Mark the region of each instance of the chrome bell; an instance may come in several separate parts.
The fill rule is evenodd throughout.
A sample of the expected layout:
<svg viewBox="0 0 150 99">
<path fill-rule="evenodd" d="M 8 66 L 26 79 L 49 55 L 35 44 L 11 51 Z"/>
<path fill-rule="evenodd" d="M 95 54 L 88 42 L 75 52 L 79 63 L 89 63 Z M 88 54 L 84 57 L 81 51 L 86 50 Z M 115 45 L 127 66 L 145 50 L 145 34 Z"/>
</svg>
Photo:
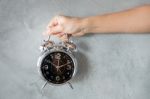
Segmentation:
<svg viewBox="0 0 150 99">
<path fill-rule="evenodd" d="M 64 44 L 69 50 L 76 51 L 76 45 L 74 43 L 70 42 L 64 42 Z"/>
<path fill-rule="evenodd" d="M 44 41 L 44 44 L 41 45 L 40 48 L 41 51 L 46 50 L 48 48 L 52 47 L 54 44 L 54 42 L 49 40 L 48 41 Z"/>
</svg>

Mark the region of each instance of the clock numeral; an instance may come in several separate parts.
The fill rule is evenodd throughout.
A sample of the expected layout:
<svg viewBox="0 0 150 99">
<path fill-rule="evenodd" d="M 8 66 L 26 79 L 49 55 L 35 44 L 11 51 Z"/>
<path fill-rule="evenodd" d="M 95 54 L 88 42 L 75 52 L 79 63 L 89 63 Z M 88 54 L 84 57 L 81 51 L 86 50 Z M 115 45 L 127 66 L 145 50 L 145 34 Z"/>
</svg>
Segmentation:
<svg viewBox="0 0 150 99">
<path fill-rule="evenodd" d="M 67 65 L 67 70 L 71 70 L 71 65 Z"/>
<path fill-rule="evenodd" d="M 63 81 L 65 78 L 65 76 L 63 76 Z"/>
<path fill-rule="evenodd" d="M 60 59 L 61 58 L 61 54 L 59 53 L 58 52 L 55 56 L 55 59 Z"/>
<path fill-rule="evenodd" d="M 45 62 L 50 63 L 50 60 L 45 59 Z"/>
<path fill-rule="evenodd" d="M 49 75 L 49 72 L 47 70 L 46 74 Z"/>
<path fill-rule="evenodd" d="M 67 60 L 67 63 L 70 63 L 70 60 Z"/>
<path fill-rule="evenodd" d="M 56 81 L 59 81 L 60 79 L 60 77 L 58 76 L 56 76 Z"/>
<path fill-rule="evenodd" d="M 44 68 L 46 70 L 48 70 L 48 65 L 45 65 Z"/>
<path fill-rule="evenodd" d="M 53 59 L 53 55 L 51 53 L 50 57 Z"/>
<path fill-rule="evenodd" d="M 70 75 L 69 71 L 68 73 L 67 71 L 67 75 Z"/>
<path fill-rule="evenodd" d="M 71 78 L 72 76 L 73 75 L 68 76 Z"/>
</svg>

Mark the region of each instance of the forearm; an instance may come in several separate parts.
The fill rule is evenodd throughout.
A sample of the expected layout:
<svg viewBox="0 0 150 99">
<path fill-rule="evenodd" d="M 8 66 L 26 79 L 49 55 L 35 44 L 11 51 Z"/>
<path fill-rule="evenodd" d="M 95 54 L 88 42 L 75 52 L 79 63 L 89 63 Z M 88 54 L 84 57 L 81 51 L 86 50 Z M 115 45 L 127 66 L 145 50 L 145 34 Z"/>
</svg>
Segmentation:
<svg viewBox="0 0 150 99">
<path fill-rule="evenodd" d="M 148 5 L 146 6 L 140 7 L 128 10 L 121 12 L 114 13 L 110 14 L 101 15 L 99 16 L 95 16 L 91 17 L 83 18 L 82 25 L 86 32 L 91 33 L 118 33 L 120 32 L 133 33 L 150 32 L 150 5 Z"/>
</svg>

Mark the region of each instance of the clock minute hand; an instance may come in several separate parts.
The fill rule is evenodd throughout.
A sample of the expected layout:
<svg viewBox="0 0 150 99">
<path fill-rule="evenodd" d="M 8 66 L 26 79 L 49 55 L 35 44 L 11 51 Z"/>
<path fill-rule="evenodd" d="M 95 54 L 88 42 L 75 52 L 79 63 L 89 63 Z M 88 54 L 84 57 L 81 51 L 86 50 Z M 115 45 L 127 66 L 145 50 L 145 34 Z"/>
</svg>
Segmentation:
<svg viewBox="0 0 150 99">
<path fill-rule="evenodd" d="M 64 64 L 59 66 L 59 68 L 60 68 L 67 65 L 71 63 L 71 62 Z"/>
</svg>

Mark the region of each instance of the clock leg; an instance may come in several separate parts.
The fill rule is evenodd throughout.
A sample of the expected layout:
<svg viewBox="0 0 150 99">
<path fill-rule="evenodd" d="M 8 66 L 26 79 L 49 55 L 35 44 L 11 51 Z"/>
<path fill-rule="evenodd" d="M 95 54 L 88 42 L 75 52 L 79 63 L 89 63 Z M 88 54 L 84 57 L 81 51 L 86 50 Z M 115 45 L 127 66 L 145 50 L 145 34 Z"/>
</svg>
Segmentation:
<svg viewBox="0 0 150 99">
<path fill-rule="evenodd" d="M 71 83 L 69 81 L 68 83 L 69 87 L 72 89 L 74 89 Z"/>
<path fill-rule="evenodd" d="M 43 90 L 46 85 L 47 85 L 48 81 L 46 81 L 41 88 L 41 92 Z"/>
</svg>

